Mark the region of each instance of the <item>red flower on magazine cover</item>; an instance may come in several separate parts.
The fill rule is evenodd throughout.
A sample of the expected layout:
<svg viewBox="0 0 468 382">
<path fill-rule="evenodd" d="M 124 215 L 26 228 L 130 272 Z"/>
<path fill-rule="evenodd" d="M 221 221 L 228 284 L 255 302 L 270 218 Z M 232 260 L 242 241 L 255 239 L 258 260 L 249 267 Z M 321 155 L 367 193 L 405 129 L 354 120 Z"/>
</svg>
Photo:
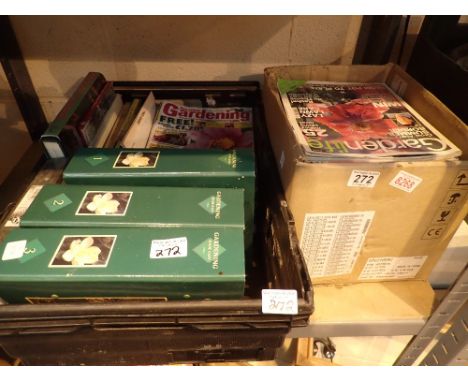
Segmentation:
<svg viewBox="0 0 468 382">
<path fill-rule="evenodd" d="M 393 128 L 397 127 L 391 119 L 384 119 L 384 114 L 389 108 L 385 106 L 375 106 L 371 100 L 359 98 L 346 103 L 323 107 L 323 105 L 310 105 L 309 108 L 316 109 L 320 109 L 324 116 L 314 118 L 315 121 L 332 129 L 348 140 L 358 139 L 381 138 L 388 138 L 390 133 Z"/>
<path fill-rule="evenodd" d="M 243 132 L 241 129 L 232 127 L 225 127 L 223 128 L 204 128 L 203 130 L 195 131 L 191 131 L 187 133 L 190 143 L 185 147 L 190 148 L 214 148 L 230 150 L 228 149 L 252 147 L 253 143 L 253 136 L 252 131 Z"/>
</svg>

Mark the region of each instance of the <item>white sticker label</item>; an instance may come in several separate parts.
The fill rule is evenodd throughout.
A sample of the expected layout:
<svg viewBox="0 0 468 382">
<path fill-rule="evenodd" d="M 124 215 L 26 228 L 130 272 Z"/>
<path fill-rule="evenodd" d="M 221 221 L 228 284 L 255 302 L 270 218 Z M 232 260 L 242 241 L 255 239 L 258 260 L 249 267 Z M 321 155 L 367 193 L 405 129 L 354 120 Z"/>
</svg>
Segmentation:
<svg viewBox="0 0 468 382">
<path fill-rule="evenodd" d="M 295 290 L 267 289 L 262 289 L 262 313 L 267 314 L 297 314 L 298 310 L 297 291 Z"/>
<path fill-rule="evenodd" d="M 9 220 L 5 223 L 5 227 L 19 227 L 20 222 L 21 218 L 32 203 L 35 198 L 39 192 L 43 187 L 43 185 L 32 185 L 23 197 L 12 214 L 11 214 Z"/>
<path fill-rule="evenodd" d="M 21 258 L 23 255 L 26 248 L 27 240 L 19 240 L 21 241 L 16 241 L 7 243 L 4 249 L 4 251 L 2 257 L 2 261 L 12 260 Z"/>
<path fill-rule="evenodd" d="M 332 276 L 352 273 L 351 272 L 360 252 L 370 225 L 376 212 L 372 211 L 362 211 L 363 212 L 306 214 L 301 239 L 301 246 L 308 268 L 311 277 Z"/>
<path fill-rule="evenodd" d="M 348 180 L 347 186 L 352 187 L 356 187 L 371 188 L 375 187 L 377 180 L 380 175 L 380 172 L 375 171 L 357 170 L 353 170 L 349 179 Z"/>
<path fill-rule="evenodd" d="M 413 257 L 387 257 L 369 258 L 359 277 L 360 280 L 385 279 L 403 279 L 415 277 L 421 268 L 428 256 L 415 256 Z"/>
<path fill-rule="evenodd" d="M 404 171 L 400 171 L 392 180 L 389 185 L 409 193 L 413 192 L 416 187 L 422 182 L 422 178 L 416 176 Z"/>
<path fill-rule="evenodd" d="M 150 259 L 163 259 L 174 258 L 187 257 L 187 237 L 178 237 L 180 238 L 175 238 L 159 240 L 152 240 L 150 254 Z"/>
</svg>

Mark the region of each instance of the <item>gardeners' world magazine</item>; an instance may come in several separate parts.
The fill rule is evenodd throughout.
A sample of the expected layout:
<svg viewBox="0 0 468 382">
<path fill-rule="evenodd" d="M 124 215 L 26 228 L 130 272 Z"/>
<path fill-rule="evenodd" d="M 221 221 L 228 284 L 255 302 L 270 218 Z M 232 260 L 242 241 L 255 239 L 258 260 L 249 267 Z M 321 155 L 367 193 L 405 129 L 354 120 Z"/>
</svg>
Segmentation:
<svg viewBox="0 0 468 382">
<path fill-rule="evenodd" d="M 461 151 L 383 83 L 350 83 L 322 82 L 279 79 L 278 87 L 287 117 L 303 150 L 305 161 L 341 161 L 345 160 L 374 161 L 422 160 L 442 158 L 451 159 L 461 155 Z"/>
<path fill-rule="evenodd" d="M 174 148 L 197 148 L 204 149 L 208 148 L 229 149 L 253 147 L 253 120 L 252 109 L 247 107 L 212 108 L 187 106 L 173 101 L 163 101 L 155 118 L 148 142 L 147 148 L 163 147 Z"/>
</svg>

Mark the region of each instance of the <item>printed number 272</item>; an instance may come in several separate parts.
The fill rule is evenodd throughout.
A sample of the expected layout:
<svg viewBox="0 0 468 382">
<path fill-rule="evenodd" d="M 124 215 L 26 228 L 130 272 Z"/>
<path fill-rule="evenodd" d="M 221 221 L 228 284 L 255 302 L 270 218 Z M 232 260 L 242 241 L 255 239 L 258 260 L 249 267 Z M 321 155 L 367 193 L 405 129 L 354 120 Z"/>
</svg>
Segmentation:
<svg viewBox="0 0 468 382">
<path fill-rule="evenodd" d="M 157 249 L 155 252 L 155 257 L 165 257 L 176 256 L 181 254 L 179 246 L 172 246 L 174 247 L 169 247 L 161 249 Z"/>
<path fill-rule="evenodd" d="M 275 299 L 271 298 L 270 301 L 270 307 L 269 305 L 270 310 L 274 310 L 278 312 L 288 312 L 292 311 L 292 307 L 293 303 L 291 300 L 286 301 L 276 301 Z"/>
<path fill-rule="evenodd" d="M 372 175 L 366 175 L 356 174 L 353 183 L 362 184 L 366 184 L 371 185 L 374 178 L 374 176 Z"/>
</svg>

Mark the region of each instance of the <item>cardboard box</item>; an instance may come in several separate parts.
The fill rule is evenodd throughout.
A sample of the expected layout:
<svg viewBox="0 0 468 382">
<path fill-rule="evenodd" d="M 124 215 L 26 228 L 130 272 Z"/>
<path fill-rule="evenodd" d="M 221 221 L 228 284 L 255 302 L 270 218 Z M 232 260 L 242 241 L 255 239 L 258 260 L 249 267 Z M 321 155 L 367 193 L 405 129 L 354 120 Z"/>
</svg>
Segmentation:
<svg viewBox="0 0 468 382">
<path fill-rule="evenodd" d="M 426 280 L 461 222 L 468 212 L 468 127 L 436 98 L 400 68 L 392 64 L 383 66 L 296 66 L 269 68 L 265 70 L 264 98 L 267 126 L 289 206 L 292 210 L 305 259 L 308 265 L 310 275 L 315 284 L 415 279 Z M 304 163 L 292 129 L 285 115 L 276 85 L 278 78 L 328 81 L 385 82 L 420 114 L 463 151 L 462 160 L 378 163 Z M 352 187 L 352 180 L 358 171 L 366 171 L 378 178 L 373 187 Z M 397 178 L 412 179 L 413 186 L 407 190 L 395 187 Z"/>
<path fill-rule="evenodd" d="M 214 227 L 219 226 L 244 228 L 243 199 L 243 189 L 176 187 L 97 186 L 93 185 L 44 185 L 21 219 L 20 226 L 25 227 L 179 227 Z"/>
<path fill-rule="evenodd" d="M 0 246 L 0 297 L 11 303 L 20 303 L 26 300 L 33 303 L 82 300 L 92 302 L 97 300 L 142 299 L 148 300 L 169 299 L 241 298 L 244 294 L 245 274 L 243 243 L 243 229 L 217 227 L 212 228 L 20 228 L 12 230 Z"/>
</svg>

